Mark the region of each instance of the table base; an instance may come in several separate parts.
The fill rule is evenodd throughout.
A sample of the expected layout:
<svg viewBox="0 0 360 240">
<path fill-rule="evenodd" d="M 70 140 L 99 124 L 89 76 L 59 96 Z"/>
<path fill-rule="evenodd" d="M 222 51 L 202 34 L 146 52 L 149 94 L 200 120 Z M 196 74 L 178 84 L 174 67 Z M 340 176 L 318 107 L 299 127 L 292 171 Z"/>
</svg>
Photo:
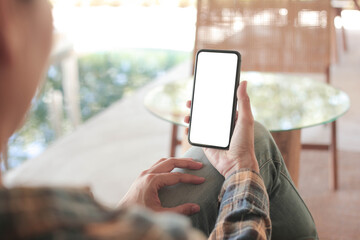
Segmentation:
<svg viewBox="0 0 360 240">
<path fill-rule="evenodd" d="M 338 186 L 337 159 L 336 122 L 337 121 L 331 122 L 331 143 L 326 145 L 327 144 L 305 144 L 301 145 L 301 129 L 277 132 L 271 132 L 272 135 L 282 155 L 287 168 L 292 179 L 296 187 L 298 186 L 300 161 L 300 157 L 301 149 L 324 150 L 329 150 L 330 152 L 329 167 L 330 171 L 329 176 L 329 186 L 331 190 L 337 190 Z M 176 153 L 176 147 L 181 144 L 183 153 L 187 151 L 191 146 L 187 141 L 187 137 L 184 132 L 181 142 L 178 139 L 178 127 L 175 123 L 172 126 L 171 142 L 170 151 L 170 157 L 174 157 Z"/>
</svg>

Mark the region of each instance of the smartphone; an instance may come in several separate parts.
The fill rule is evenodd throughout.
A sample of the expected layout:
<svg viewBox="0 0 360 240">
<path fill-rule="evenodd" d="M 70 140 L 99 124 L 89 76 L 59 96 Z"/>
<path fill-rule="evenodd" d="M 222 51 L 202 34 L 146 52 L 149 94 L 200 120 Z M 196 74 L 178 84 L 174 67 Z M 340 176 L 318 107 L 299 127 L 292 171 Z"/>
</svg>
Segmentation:
<svg viewBox="0 0 360 240">
<path fill-rule="evenodd" d="M 191 145 L 211 148 L 228 149 L 230 145 L 231 136 L 234 128 L 236 113 L 237 99 L 236 92 L 239 84 L 241 56 L 237 51 L 219 50 L 214 50 L 202 49 L 197 52 L 194 73 L 194 78 L 190 118 L 188 140 Z"/>
</svg>

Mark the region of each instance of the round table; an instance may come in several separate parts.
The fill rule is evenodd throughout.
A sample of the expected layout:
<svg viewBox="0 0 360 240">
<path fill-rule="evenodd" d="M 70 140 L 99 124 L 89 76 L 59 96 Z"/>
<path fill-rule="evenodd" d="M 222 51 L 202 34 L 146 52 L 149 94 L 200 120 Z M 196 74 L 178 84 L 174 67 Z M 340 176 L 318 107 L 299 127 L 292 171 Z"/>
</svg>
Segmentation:
<svg viewBox="0 0 360 240">
<path fill-rule="evenodd" d="M 335 120 L 347 112 L 350 106 L 350 101 L 348 95 L 344 92 L 320 81 L 316 80 L 317 75 L 306 75 L 275 73 L 241 72 L 241 79 L 246 79 L 248 82 L 248 93 L 250 97 L 254 119 L 262 124 L 270 130 L 283 155 L 286 164 L 295 183 L 297 183 L 298 177 L 299 162 L 301 146 L 300 141 L 300 129 L 322 124 L 331 123 L 332 137 L 330 145 L 302 145 L 306 148 L 317 149 L 331 149 L 333 154 L 332 161 L 334 170 L 332 175 L 331 188 L 336 188 L 337 184 L 336 161 L 336 124 Z M 177 126 L 187 126 L 183 120 L 185 115 L 189 115 L 189 109 L 186 108 L 186 101 L 191 98 L 193 83 L 193 76 L 189 78 L 171 82 L 158 86 L 149 91 L 145 97 L 144 104 L 149 111 L 156 116 L 173 124 L 171 151 L 171 156 L 175 155 L 175 149 L 179 142 L 177 139 Z"/>
</svg>

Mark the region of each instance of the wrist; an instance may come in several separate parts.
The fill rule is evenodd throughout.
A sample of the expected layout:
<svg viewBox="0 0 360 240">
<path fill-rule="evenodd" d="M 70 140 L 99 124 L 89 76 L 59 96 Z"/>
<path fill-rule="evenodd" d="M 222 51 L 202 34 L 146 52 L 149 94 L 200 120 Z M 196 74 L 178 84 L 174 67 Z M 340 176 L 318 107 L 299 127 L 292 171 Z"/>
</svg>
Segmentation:
<svg viewBox="0 0 360 240">
<path fill-rule="evenodd" d="M 224 178 L 228 178 L 233 172 L 242 170 L 246 169 L 251 170 L 259 174 L 260 173 L 259 168 L 259 166 L 255 154 L 254 156 L 244 157 L 240 157 L 233 160 L 235 163 L 233 166 L 223 173 Z"/>
</svg>

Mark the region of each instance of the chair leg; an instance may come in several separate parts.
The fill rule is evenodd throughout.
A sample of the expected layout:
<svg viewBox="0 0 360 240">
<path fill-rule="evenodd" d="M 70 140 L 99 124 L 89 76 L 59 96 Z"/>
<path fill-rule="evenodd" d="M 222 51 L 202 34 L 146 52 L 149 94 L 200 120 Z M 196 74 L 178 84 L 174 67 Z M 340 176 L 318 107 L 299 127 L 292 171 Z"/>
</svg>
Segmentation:
<svg viewBox="0 0 360 240">
<path fill-rule="evenodd" d="M 336 121 L 333 121 L 331 124 L 331 137 L 330 152 L 329 167 L 330 171 L 329 176 L 329 186 L 331 190 L 337 190 L 338 188 L 338 166 L 337 162 L 338 158 L 337 153 L 337 134 Z"/>
<path fill-rule="evenodd" d="M 330 73 L 331 75 L 330 65 L 328 65 L 325 70 L 325 75 L 326 83 L 329 84 L 330 84 L 331 78 Z"/>
<path fill-rule="evenodd" d="M 175 157 L 176 152 L 176 148 L 178 144 L 178 140 L 177 136 L 178 130 L 178 126 L 176 124 L 172 124 L 171 142 L 170 149 L 170 157 Z"/>
<path fill-rule="evenodd" d="M 348 49 L 347 42 L 346 34 L 345 29 L 343 24 L 342 11 L 344 9 L 340 8 L 336 8 L 335 10 L 336 12 L 336 16 L 341 18 L 342 23 L 341 30 L 341 35 L 342 39 L 343 47 L 344 52 L 347 52 Z"/>
<path fill-rule="evenodd" d="M 343 46 L 344 52 L 347 52 L 348 51 L 347 38 L 344 26 L 342 26 L 341 29 L 342 36 Z"/>
<path fill-rule="evenodd" d="M 325 150 L 329 151 L 329 188 L 334 191 L 338 189 L 338 164 L 337 159 L 338 161 L 337 142 L 337 132 L 336 121 L 334 121 L 330 124 L 331 129 L 330 130 L 331 134 L 330 139 L 330 144 L 302 144 L 302 149 L 321 150 Z M 330 125 L 325 125 L 328 126 Z"/>
</svg>

